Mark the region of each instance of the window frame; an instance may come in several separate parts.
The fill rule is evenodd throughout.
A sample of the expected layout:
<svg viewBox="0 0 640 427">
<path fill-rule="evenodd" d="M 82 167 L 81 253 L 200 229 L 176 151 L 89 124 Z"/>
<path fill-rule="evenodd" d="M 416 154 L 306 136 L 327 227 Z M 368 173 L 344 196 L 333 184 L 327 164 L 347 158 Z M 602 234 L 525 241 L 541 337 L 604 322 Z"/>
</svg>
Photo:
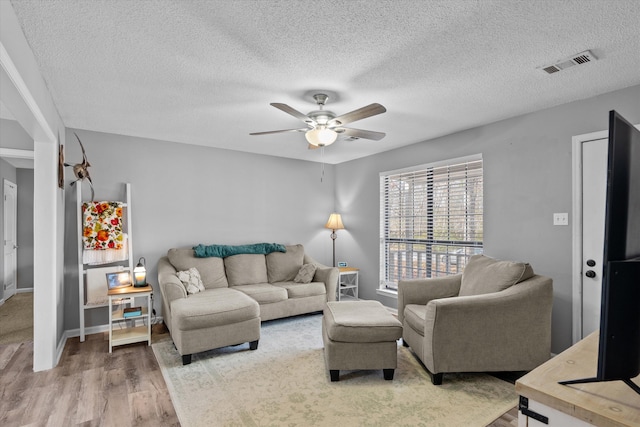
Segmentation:
<svg viewBox="0 0 640 427">
<path fill-rule="evenodd" d="M 461 271 L 470 256 L 483 252 L 484 241 L 483 227 L 484 209 L 484 162 L 481 154 L 473 155 L 413 166 L 408 168 L 387 171 L 379 173 L 380 197 L 380 227 L 379 231 L 380 243 L 380 280 L 378 293 L 389 293 L 393 295 L 397 293 L 397 281 L 417 277 L 436 277 L 456 274 Z M 463 216 L 465 225 L 475 218 L 480 218 L 480 227 L 474 229 L 481 237 L 472 241 L 466 240 L 435 239 L 434 191 L 433 179 L 446 175 L 446 191 L 452 188 L 458 178 L 449 179 L 450 169 L 480 162 L 480 175 L 473 178 L 472 183 L 480 183 L 479 197 L 477 190 L 474 196 L 480 199 L 480 213 L 474 210 L 472 219 L 468 210 L 471 205 L 468 198 L 470 190 L 466 189 L 453 194 L 464 194 L 465 198 L 464 206 L 465 212 Z M 401 175 L 408 175 L 414 173 L 425 176 L 419 182 L 427 189 L 426 196 L 422 196 L 421 202 L 427 201 L 426 229 L 423 225 L 426 238 L 414 238 L 412 229 L 412 237 L 389 237 L 390 232 L 389 223 L 391 215 L 389 204 L 389 189 L 387 185 L 389 178 L 397 178 Z M 399 261 L 395 264 L 389 262 L 390 244 L 411 246 L 411 250 L 405 250 L 404 265 Z M 414 200 L 409 204 L 412 213 L 419 209 L 420 204 Z M 407 222 L 409 217 L 416 221 L 415 215 L 401 216 L 400 222 Z M 445 222 L 450 228 L 452 215 L 447 211 Z M 434 252 L 434 247 L 446 247 L 446 253 Z M 447 172 L 434 175 L 434 170 L 446 168 Z M 412 250 L 415 245 L 425 248 L 424 252 Z M 391 267 L 397 269 L 397 274 L 388 274 Z M 447 196 L 445 204 L 449 207 L 452 199 Z M 450 247 L 460 248 L 453 252 L 449 252 Z M 444 263 L 444 272 L 437 268 Z M 402 227 L 398 226 L 393 231 L 398 232 Z M 399 199 L 395 206 L 403 205 Z M 404 277 L 400 270 L 406 275 L 410 271 L 409 277 Z M 432 270 L 435 259 L 436 271 Z M 416 181 L 410 180 L 411 185 L 415 185 Z M 398 250 L 398 261 L 402 251 Z M 474 200 L 476 209 L 478 200 Z M 407 254 L 411 254 L 410 262 Z M 465 179 L 465 186 L 469 183 Z M 424 268 L 419 267 L 424 264 Z"/>
</svg>

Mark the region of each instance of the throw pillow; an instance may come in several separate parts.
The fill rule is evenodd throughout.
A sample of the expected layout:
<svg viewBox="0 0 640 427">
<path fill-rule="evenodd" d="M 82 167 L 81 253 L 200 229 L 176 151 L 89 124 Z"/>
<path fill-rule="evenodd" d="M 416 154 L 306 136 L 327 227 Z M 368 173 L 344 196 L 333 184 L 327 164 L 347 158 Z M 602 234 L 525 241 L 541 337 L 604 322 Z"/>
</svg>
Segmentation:
<svg viewBox="0 0 640 427">
<path fill-rule="evenodd" d="M 498 260 L 482 255 L 473 255 L 463 270 L 459 296 L 467 296 L 498 292 L 508 288 L 513 285 L 533 275 L 533 271 L 529 264 L 521 262 L 506 261 Z"/>
<path fill-rule="evenodd" d="M 317 267 L 313 264 L 304 264 L 300 269 L 294 279 L 294 282 L 299 283 L 310 283 L 314 276 Z"/>
<path fill-rule="evenodd" d="M 205 290 L 204 286 L 199 273 L 197 269 L 193 267 L 185 271 L 181 271 L 177 272 L 177 276 L 186 288 L 188 294 L 194 294 Z"/>
</svg>

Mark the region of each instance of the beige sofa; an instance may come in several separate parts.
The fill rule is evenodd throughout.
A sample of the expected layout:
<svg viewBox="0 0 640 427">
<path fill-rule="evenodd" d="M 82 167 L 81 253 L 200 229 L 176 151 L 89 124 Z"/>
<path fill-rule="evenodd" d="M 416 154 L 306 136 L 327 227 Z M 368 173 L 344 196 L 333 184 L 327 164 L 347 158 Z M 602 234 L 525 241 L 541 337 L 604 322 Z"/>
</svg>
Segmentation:
<svg viewBox="0 0 640 427">
<path fill-rule="evenodd" d="M 191 248 L 170 249 L 166 257 L 160 259 L 158 265 L 158 279 L 163 302 L 163 316 L 178 351 L 183 357 L 183 364 L 190 363 L 192 354 L 212 349 L 249 342 L 251 350 L 258 347 L 260 322 L 307 313 L 322 311 L 326 302 L 335 300 L 339 270 L 319 263 L 306 254 L 302 245 L 286 245 L 286 252 L 273 252 L 266 255 L 258 254 L 241 254 L 220 258 L 215 257 L 197 258 Z M 178 272 L 188 270 L 193 267 L 197 269 L 202 280 L 204 291 L 189 294 L 185 285 L 178 277 Z M 308 264 L 315 266 L 315 272 L 309 283 L 298 283 L 294 281 L 302 266 Z"/>
<path fill-rule="evenodd" d="M 400 281 L 398 285 L 398 317 L 403 325 L 403 344 L 410 347 L 432 375 L 432 382 L 437 385 L 442 383 L 443 373 L 464 372 L 528 371 L 550 359 L 551 329 L 551 319 L 553 300 L 552 278 L 534 274 L 530 264 L 518 262 L 502 261 L 481 255 L 474 255 L 469 261 L 462 274 L 430 279 L 416 279 Z"/>
</svg>

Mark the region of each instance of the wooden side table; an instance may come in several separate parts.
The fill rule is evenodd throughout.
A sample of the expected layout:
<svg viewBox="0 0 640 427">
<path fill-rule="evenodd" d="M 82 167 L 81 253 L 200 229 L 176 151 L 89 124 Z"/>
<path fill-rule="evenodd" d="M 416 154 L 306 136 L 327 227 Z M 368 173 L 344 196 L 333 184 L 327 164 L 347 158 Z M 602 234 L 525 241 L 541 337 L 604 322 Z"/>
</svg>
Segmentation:
<svg viewBox="0 0 640 427">
<path fill-rule="evenodd" d="M 109 305 L 109 354 L 115 346 L 145 341 L 151 346 L 151 299 L 153 288 L 149 285 L 144 287 L 134 287 L 132 286 L 108 291 Z M 136 298 L 146 298 L 146 306 L 142 306 L 141 314 L 125 318 L 124 309 L 134 307 Z M 143 325 L 137 326 L 135 325 L 142 320 Z"/>
<path fill-rule="evenodd" d="M 352 267 L 340 267 L 339 271 L 340 269 L 337 293 L 337 300 L 339 301 L 345 296 L 351 299 L 358 299 L 359 273 L 359 269 Z"/>
</svg>

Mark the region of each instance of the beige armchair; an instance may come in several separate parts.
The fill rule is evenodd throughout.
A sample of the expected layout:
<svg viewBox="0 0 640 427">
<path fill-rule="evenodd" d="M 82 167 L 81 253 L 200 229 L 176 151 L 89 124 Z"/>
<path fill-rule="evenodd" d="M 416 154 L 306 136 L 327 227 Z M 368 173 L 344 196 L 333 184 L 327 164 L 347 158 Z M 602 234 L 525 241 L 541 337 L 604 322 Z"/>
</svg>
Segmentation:
<svg viewBox="0 0 640 427">
<path fill-rule="evenodd" d="M 475 255 L 470 259 L 462 274 L 440 278 L 401 280 L 398 285 L 398 316 L 403 325 L 403 345 L 410 347 L 431 374 L 433 385 L 442 384 L 443 373 L 462 372 L 530 371 L 550 358 L 551 318 L 553 296 L 552 279 L 534 274 L 530 264 L 507 261 L 500 261 L 481 255 Z"/>
</svg>

